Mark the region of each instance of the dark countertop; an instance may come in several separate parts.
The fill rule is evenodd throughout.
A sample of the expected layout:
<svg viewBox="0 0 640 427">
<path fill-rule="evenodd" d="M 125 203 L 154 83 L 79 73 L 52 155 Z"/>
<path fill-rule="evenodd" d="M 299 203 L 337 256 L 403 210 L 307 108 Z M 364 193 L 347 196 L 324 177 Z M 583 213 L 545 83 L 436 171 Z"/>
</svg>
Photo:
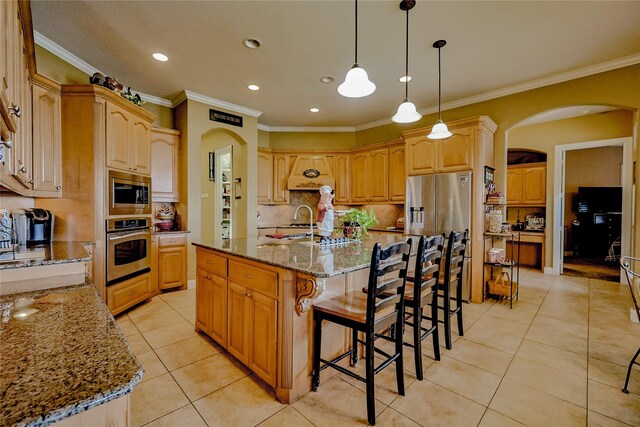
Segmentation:
<svg viewBox="0 0 640 427">
<path fill-rule="evenodd" d="M 0 262 L 0 270 L 11 269 L 44 265 L 61 264 L 79 262 L 87 262 L 91 260 L 91 256 L 85 248 L 85 245 L 89 245 L 93 242 L 84 242 L 63 241 L 59 242 L 53 242 L 47 245 L 29 246 L 18 246 L 16 253 L 16 260 L 12 261 Z M 10 260 L 12 257 L 11 252 L 5 252 L 0 257 L 1 260 Z M 35 258 L 31 258 L 19 259 L 20 256 L 28 257 L 32 255 L 39 255 Z"/>
<path fill-rule="evenodd" d="M 4 296 L 0 297 L 0 402 L 1 425 L 22 426 L 45 426 L 130 393 L 142 378 L 144 371 L 130 349 L 122 333 L 88 278 L 84 283 L 66 287 Z M 31 298 L 35 300 L 31 306 L 39 311 L 22 318 L 12 317 L 22 309 L 16 309 L 15 304 L 19 298 Z"/>
<path fill-rule="evenodd" d="M 157 235 L 162 235 L 179 234 L 183 234 L 190 233 L 190 230 L 170 230 L 164 231 L 160 230 L 158 231 L 152 231 L 152 234 Z"/>
<path fill-rule="evenodd" d="M 309 229 L 310 224 L 306 222 L 306 224 L 303 223 L 301 224 L 292 225 L 294 224 L 279 225 L 267 224 L 262 224 L 257 226 L 257 229 L 270 229 L 274 228 L 291 229 Z M 317 229 L 317 227 L 315 223 L 313 225 L 313 229 Z"/>
<path fill-rule="evenodd" d="M 328 248 L 307 244 L 307 239 L 296 240 L 274 239 L 264 237 L 240 238 L 225 240 L 194 242 L 192 244 L 203 248 L 234 255 L 243 258 L 274 266 L 296 271 L 320 278 L 332 277 L 367 268 L 370 266 L 372 249 L 375 243 L 381 239 L 368 239 L 362 242 L 346 244 Z M 404 236 L 390 233 L 385 236 L 386 240 L 380 242 L 383 246 L 387 244 L 405 240 Z"/>
<path fill-rule="evenodd" d="M 393 227 L 390 228 L 385 226 L 375 226 L 377 227 L 372 227 L 368 230 L 373 231 L 380 232 L 395 233 L 404 234 L 405 230 L 404 229 L 400 229 Z"/>
</svg>

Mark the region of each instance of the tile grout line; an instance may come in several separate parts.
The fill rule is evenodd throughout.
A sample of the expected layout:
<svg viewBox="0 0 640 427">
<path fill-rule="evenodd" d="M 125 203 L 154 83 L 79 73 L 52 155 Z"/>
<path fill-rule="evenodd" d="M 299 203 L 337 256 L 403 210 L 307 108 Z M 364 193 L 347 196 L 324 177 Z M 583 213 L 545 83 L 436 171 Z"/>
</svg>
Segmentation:
<svg viewBox="0 0 640 427">
<path fill-rule="evenodd" d="M 586 384 L 586 420 L 587 426 L 589 423 L 589 368 L 590 362 L 590 341 L 591 331 L 590 327 L 591 311 L 591 279 L 589 279 L 587 284 L 588 288 L 588 294 L 587 305 L 588 309 L 587 324 L 587 361 Z"/>
<path fill-rule="evenodd" d="M 500 381 L 487 405 L 483 414 L 478 423 L 478 427 L 486 415 L 488 410 L 505 378 L 509 369 L 510 368 L 521 345 L 534 322 L 537 316 L 540 309 L 546 300 L 551 289 L 555 284 L 555 278 L 552 284 L 547 290 L 541 302 L 538 307 L 532 320 L 520 342 L 510 362 L 500 380 Z M 517 422 L 520 422 L 498 411 L 494 410 L 504 416 Z M 521 283 L 518 285 L 521 286 Z"/>
</svg>

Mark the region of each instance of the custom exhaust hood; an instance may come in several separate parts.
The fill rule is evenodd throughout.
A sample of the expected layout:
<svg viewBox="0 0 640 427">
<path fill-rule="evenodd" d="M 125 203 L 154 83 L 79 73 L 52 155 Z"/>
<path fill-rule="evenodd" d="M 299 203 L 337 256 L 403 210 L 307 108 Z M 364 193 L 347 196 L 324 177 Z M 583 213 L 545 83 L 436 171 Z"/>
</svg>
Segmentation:
<svg viewBox="0 0 640 427">
<path fill-rule="evenodd" d="M 317 189 L 326 184 L 335 190 L 335 179 L 328 160 L 325 155 L 299 155 L 296 158 L 289 177 L 287 185 L 288 190 L 312 190 Z"/>
</svg>

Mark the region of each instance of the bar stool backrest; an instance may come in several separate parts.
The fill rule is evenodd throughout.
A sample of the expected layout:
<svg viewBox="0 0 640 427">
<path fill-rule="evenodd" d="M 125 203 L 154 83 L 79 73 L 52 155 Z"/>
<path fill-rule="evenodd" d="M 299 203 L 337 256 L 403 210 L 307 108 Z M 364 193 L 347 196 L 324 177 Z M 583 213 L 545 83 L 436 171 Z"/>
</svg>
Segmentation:
<svg viewBox="0 0 640 427">
<path fill-rule="evenodd" d="M 462 278 L 465 254 L 467 242 L 467 230 L 463 232 L 451 231 L 448 238 L 445 260 L 444 283 L 449 283 L 451 286 L 455 286 L 462 282 Z"/>
<path fill-rule="evenodd" d="M 632 298 L 634 303 L 635 308 L 639 321 L 640 319 L 640 274 L 633 271 L 632 266 L 633 264 L 640 265 L 640 258 L 636 258 L 627 256 L 625 256 L 620 259 L 621 266 L 625 271 Z"/>
<path fill-rule="evenodd" d="M 418 308 L 424 306 L 428 301 L 426 300 L 431 295 L 433 287 L 438 283 L 440 276 L 440 270 L 445 234 L 432 236 L 421 236 L 419 242 L 416 254 L 415 276 L 413 302 L 413 306 Z"/>
<path fill-rule="evenodd" d="M 374 323 L 383 322 L 389 326 L 397 321 L 398 315 L 402 312 L 407 270 L 412 240 L 388 245 L 382 249 L 380 243 L 375 244 L 372 254 L 367 294 L 366 322 L 369 328 L 373 329 Z"/>
</svg>

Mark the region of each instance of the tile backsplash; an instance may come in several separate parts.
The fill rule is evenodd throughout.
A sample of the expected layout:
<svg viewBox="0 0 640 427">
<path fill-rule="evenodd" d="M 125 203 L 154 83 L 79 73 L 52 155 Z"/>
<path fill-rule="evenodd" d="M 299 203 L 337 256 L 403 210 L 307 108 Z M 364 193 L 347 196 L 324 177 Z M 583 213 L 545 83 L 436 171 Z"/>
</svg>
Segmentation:
<svg viewBox="0 0 640 427">
<path fill-rule="evenodd" d="M 258 205 L 258 211 L 260 215 L 258 222 L 258 226 L 267 225 L 285 225 L 294 222 L 308 223 L 309 219 L 309 212 L 305 209 L 300 211 L 298 220 L 293 220 L 293 214 L 298 206 L 304 204 L 311 207 L 315 218 L 317 217 L 317 205 L 320 199 L 319 191 L 290 191 L 290 200 L 288 205 Z M 390 226 L 395 225 L 396 220 L 400 217 L 404 215 L 404 207 L 401 205 L 365 205 L 361 206 L 339 205 L 335 205 L 336 211 L 347 210 L 353 207 L 364 208 L 368 211 L 374 208 L 380 226 Z"/>
</svg>

